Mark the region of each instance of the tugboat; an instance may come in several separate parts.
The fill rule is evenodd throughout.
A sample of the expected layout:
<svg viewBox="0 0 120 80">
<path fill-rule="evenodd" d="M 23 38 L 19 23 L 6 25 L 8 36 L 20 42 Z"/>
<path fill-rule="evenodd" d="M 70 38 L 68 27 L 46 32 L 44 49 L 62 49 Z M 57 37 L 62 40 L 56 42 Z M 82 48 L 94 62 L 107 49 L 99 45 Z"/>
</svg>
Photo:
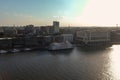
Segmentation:
<svg viewBox="0 0 120 80">
<path fill-rule="evenodd" d="M 73 49 L 73 45 L 68 41 L 64 41 L 66 42 L 55 42 L 51 43 L 49 47 L 48 46 L 48 50 L 52 51 L 59 50 L 60 50 Z"/>
</svg>

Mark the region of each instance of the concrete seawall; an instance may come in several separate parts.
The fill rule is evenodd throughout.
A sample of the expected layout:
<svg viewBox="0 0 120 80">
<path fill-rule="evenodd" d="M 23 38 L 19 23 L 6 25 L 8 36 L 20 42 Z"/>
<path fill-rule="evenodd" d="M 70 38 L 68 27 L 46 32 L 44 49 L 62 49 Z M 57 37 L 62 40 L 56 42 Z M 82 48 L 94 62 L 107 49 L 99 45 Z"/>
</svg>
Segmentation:
<svg viewBox="0 0 120 80">
<path fill-rule="evenodd" d="M 5 49 L 18 48 L 31 47 L 44 47 L 44 45 L 40 43 L 44 43 L 44 41 L 42 37 L 32 37 L 30 38 L 15 38 L 7 39 L 9 38 L 0 39 L 0 49 Z"/>
</svg>

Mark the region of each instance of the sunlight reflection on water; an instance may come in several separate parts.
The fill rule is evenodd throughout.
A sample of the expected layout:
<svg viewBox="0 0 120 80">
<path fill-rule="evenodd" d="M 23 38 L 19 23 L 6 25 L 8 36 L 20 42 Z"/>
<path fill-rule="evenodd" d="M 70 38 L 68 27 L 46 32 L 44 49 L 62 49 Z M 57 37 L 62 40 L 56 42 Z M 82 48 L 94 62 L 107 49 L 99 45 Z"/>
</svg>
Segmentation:
<svg viewBox="0 0 120 80">
<path fill-rule="evenodd" d="M 120 46 L 118 44 L 117 46 L 115 45 L 113 46 L 112 47 L 112 51 L 111 51 L 109 56 L 110 60 L 110 61 L 109 65 L 110 63 L 110 68 L 109 69 L 112 74 L 112 75 L 114 78 L 114 80 L 119 80 L 120 78 Z"/>
</svg>

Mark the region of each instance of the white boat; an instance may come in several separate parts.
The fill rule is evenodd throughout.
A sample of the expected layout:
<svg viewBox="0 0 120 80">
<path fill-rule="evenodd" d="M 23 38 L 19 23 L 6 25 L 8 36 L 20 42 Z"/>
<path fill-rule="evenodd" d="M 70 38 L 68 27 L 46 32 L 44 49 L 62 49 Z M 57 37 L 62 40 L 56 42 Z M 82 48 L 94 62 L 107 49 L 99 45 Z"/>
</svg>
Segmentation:
<svg viewBox="0 0 120 80">
<path fill-rule="evenodd" d="M 51 44 L 50 45 L 48 48 L 48 50 L 54 50 L 52 51 L 57 50 L 72 49 L 73 47 L 73 45 L 68 41 L 64 41 L 66 42 L 59 42 L 61 43 L 55 42 Z"/>
<path fill-rule="evenodd" d="M 11 49 L 11 52 L 16 53 L 16 52 L 20 52 L 21 51 L 17 49 L 13 49 L 12 51 Z"/>
<path fill-rule="evenodd" d="M 26 48 L 23 50 L 28 51 L 33 50 L 30 48 Z"/>
<path fill-rule="evenodd" d="M 4 50 L 0 50 L 0 54 L 4 54 L 8 52 L 9 51 Z"/>
</svg>

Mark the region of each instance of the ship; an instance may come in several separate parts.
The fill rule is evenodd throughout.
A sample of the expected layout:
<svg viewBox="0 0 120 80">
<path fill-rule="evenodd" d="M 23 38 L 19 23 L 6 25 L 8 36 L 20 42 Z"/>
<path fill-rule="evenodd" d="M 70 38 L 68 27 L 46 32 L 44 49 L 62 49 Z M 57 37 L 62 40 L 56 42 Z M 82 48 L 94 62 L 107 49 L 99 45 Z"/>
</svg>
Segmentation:
<svg viewBox="0 0 120 80">
<path fill-rule="evenodd" d="M 65 42 L 54 42 L 49 45 L 48 50 L 52 51 L 59 50 L 60 50 L 73 49 L 73 45 L 68 41 L 63 41 Z"/>
</svg>

